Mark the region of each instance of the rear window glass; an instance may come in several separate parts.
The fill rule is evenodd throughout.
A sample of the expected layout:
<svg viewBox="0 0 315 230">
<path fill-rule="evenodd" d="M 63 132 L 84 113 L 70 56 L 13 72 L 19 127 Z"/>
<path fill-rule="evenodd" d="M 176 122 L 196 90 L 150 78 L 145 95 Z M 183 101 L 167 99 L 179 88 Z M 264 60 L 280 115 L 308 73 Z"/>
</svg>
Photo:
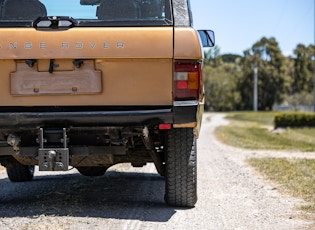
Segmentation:
<svg viewBox="0 0 315 230">
<path fill-rule="evenodd" d="M 99 26 L 122 25 L 140 26 L 143 25 L 172 25 L 172 17 L 170 7 L 170 0 L 52 0 L 22 0 L 0 0 L 0 26 L 8 25 L 27 26 L 31 25 L 34 20 L 40 17 L 62 16 L 74 18 L 78 22 L 76 26 Z"/>
</svg>

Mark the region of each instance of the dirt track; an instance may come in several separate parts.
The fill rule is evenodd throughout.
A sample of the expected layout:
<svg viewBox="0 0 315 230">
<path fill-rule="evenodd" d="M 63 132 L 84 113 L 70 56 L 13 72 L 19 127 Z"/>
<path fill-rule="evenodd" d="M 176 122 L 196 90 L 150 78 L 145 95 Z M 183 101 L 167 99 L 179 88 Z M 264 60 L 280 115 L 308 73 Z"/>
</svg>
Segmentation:
<svg viewBox="0 0 315 230">
<path fill-rule="evenodd" d="M 198 145 L 198 201 L 194 209 L 182 209 L 165 206 L 164 201 L 164 179 L 158 175 L 151 164 L 139 169 L 132 168 L 127 164 L 118 165 L 110 169 L 104 177 L 90 178 L 81 176 L 74 170 L 67 173 L 60 173 L 48 174 L 36 172 L 34 181 L 27 183 L 10 183 L 4 171 L 0 172 L 0 229 L 19 229 L 23 230 L 34 229 L 77 229 L 161 229 L 165 230 L 176 229 L 269 229 L 306 229 L 311 223 L 301 219 L 296 207 L 300 205 L 302 201 L 278 193 L 277 186 L 267 182 L 245 163 L 245 159 L 252 155 L 261 156 L 272 155 L 273 151 L 246 151 L 226 146 L 216 141 L 212 133 L 215 126 L 225 123 L 221 114 L 206 114 Z M 291 153 L 277 152 L 278 157 L 297 154 Z M 314 153 L 308 156 L 313 157 Z"/>
</svg>

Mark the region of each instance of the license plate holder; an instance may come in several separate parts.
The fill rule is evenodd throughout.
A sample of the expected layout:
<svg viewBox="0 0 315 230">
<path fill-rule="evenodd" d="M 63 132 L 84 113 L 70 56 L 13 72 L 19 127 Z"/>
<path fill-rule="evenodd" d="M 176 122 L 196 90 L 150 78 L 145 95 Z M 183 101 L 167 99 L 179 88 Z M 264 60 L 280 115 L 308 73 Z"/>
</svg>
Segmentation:
<svg viewBox="0 0 315 230">
<path fill-rule="evenodd" d="M 94 65 L 93 61 L 85 61 L 83 65 L 79 68 L 75 68 L 71 71 L 56 71 L 52 73 L 46 72 L 40 72 L 35 67 L 31 68 L 24 63 L 17 63 L 17 71 L 10 74 L 11 84 L 11 95 L 17 96 L 36 95 L 57 95 L 94 94 L 98 94 L 102 92 L 102 75 L 101 71 L 94 69 Z"/>
</svg>

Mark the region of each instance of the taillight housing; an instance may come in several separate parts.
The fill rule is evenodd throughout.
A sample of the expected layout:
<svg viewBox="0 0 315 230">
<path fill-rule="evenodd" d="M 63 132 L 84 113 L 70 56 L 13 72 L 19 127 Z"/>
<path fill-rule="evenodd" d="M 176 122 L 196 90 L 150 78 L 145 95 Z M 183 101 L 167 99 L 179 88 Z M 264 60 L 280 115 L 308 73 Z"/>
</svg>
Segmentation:
<svg viewBox="0 0 315 230">
<path fill-rule="evenodd" d="M 175 62 L 174 67 L 174 100 L 176 101 L 189 100 L 199 100 L 200 91 L 201 77 L 201 64 L 197 62 Z"/>
</svg>

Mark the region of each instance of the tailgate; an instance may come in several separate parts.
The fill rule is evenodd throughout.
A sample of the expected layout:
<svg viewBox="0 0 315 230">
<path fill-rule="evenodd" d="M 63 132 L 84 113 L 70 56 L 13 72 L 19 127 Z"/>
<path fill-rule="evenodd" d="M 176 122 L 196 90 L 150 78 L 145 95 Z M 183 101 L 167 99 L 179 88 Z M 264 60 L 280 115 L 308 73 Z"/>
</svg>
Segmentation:
<svg viewBox="0 0 315 230">
<path fill-rule="evenodd" d="M 0 89 L 0 106 L 83 106 L 156 105 L 172 105 L 173 46 L 173 27 L 143 27 L 91 28 L 75 28 L 63 31 L 38 31 L 32 28 L 0 28 L 0 76 L 1 80 Z"/>
</svg>

